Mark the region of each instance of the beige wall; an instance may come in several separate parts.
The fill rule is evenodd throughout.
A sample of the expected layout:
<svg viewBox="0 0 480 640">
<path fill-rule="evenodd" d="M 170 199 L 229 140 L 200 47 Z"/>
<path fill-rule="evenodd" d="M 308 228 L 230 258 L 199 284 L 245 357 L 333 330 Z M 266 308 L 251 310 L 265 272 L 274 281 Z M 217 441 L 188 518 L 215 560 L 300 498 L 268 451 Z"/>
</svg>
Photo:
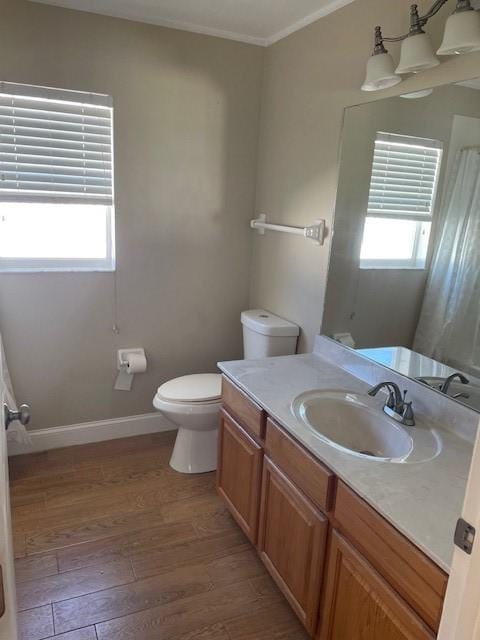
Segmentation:
<svg viewBox="0 0 480 640">
<path fill-rule="evenodd" d="M 371 49 L 371 35 L 376 24 L 383 24 L 385 34 L 397 34 L 407 29 L 409 1 L 358 0 L 270 47 L 266 54 L 261 126 L 257 196 L 257 211 L 267 213 L 275 221 L 303 225 L 318 217 L 326 218 L 331 229 L 337 181 L 337 159 L 344 107 L 379 98 L 361 92 L 359 88 L 364 78 L 364 66 Z M 322 321 L 330 245 L 330 239 L 323 248 L 318 248 L 298 238 L 270 233 L 255 239 L 251 285 L 251 305 L 261 305 L 296 322 L 302 327 L 301 350 L 309 351 Z M 476 76 L 480 67 L 480 53 L 451 59 L 440 68 L 424 73 L 385 93 L 391 96 L 421 87 Z M 440 29 L 449 12 L 445 7 L 429 25 L 429 32 L 433 32 L 438 43 Z M 399 46 L 391 45 L 391 52 L 398 57 Z M 419 4 L 424 8 L 431 3 L 424 1 Z"/>
<path fill-rule="evenodd" d="M 264 49 L 210 37 L 30 3 L 24 0 L 2 0 L 0 79 L 112 94 L 114 101 L 117 240 L 118 271 L 113 274 L 43 274 L 0 275 L 0 322 L 17 397 L 33 406 L 33 428 L 149 412 L 155 387 L 172 376 L 215 369 L 217 360 L 241 357 L 240 311 L 247 307 L 251 236 L 247 222 L 253 215 L 259 115 Z M 136 377 L 132 393 L 113 392 L 117 347 L 145 346 L 149 360 L 149 373 Z M 119 323 L 120 335 L 112 333 L 113 322 Z M 115 288 L 118 311 L 115 315 Z"/>
</svg>

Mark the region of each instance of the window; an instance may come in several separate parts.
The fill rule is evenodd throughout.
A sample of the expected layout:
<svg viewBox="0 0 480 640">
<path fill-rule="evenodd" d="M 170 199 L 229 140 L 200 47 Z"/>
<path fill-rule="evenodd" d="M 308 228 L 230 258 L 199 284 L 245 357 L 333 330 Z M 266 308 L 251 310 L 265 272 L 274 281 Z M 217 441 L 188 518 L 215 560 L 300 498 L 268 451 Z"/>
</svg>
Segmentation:
<svg viewBox="0 0 480 640">
<path fill-rule="evenodd" d="M 360 257 L 360 268 L 403 268 L 424 269 L 426 262 L 431 226 L 442 154 L 442 145 L 440 141 L 378 132 L 375 142 L 374 154 L 367 212 Z"/>
<path fill-rule="evenodd" d="M 113 113 L 111 99 L 107 96 L 1 82 L 0 87 L 0 271 L 8 272 L 37 271 L 109 271 L 115 268 L 114 243 L 113 158 L 112 123 Z"/>
</svg>

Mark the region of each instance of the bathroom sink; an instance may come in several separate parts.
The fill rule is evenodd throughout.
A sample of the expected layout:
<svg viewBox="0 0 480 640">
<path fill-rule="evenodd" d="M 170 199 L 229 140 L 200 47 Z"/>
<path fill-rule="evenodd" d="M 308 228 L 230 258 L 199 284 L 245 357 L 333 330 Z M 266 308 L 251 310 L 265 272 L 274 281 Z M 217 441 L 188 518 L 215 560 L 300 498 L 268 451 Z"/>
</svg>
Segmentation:
<svg viewBox="0 0 480 640">
<path fill-rule="evenodd" d="M 354 455 L 374 460 L 389 461 L 400 461 L 409 456 L 413 448 L 413 440 L 405 428 L 384 414 L 378 402 L 372 403 L 370 397 L 352 392 L 324 391 L 311 391 L 299 395 L 292 403 L 292 409 L 296 417 L 304 424 L 312 430 L 315 435 L 335 447 Z"/>
</svg>

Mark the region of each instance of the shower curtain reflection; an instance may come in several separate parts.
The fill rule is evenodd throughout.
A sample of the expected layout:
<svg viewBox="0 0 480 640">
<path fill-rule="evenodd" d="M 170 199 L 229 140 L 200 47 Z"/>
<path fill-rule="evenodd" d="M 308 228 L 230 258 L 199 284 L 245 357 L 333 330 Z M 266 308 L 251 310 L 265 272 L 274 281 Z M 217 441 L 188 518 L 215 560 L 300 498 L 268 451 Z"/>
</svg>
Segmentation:
<svg viewBox="0 0 480 640">
<path fill-rule="evenodd" d="M 434 253 L 419 322 L 416 333 L 413 348 L 416 351 L 474 375 L 480 376 L 480 147 L 462 149 L 459 153 L 444 202 L 438 239 Z"/>
</svg>

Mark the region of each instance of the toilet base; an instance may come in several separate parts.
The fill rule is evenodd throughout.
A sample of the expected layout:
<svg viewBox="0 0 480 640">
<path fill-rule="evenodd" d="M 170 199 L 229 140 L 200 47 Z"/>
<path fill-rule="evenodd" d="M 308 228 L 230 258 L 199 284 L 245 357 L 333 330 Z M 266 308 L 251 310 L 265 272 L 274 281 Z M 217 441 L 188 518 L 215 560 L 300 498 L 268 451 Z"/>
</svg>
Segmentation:
<svg viewBox="0 0 480 640">
<path fill-rule="evenodd" d="M 176 440 L 170 462 L 170 466 L 177 472 L 188 474 L 192 474 L 210 472 L 216 470 L 217 466 L 217 440 L 218 428 L 206 430 L 191 430 L 183 427 L 179 427 Z"/>
</svg>

